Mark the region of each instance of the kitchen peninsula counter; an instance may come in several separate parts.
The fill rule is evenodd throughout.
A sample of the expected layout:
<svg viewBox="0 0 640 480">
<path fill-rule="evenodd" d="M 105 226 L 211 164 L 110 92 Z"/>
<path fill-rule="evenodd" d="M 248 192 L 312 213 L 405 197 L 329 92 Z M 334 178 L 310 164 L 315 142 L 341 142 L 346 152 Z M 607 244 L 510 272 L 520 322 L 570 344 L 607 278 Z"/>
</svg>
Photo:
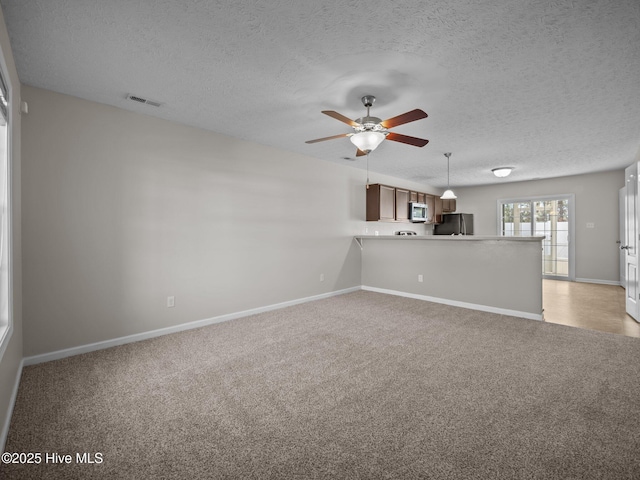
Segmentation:
<svg viewBox="0 0 640 480">
<path fill-rule="evenodd" d="M 360 235 L 354 237 L 362 249 L 362 284 L 364 289 L 399 295 L 480 310 L 540 320 L 542 316 L 542 236 L 528 237 L 416 235 Z"/>
</svg>

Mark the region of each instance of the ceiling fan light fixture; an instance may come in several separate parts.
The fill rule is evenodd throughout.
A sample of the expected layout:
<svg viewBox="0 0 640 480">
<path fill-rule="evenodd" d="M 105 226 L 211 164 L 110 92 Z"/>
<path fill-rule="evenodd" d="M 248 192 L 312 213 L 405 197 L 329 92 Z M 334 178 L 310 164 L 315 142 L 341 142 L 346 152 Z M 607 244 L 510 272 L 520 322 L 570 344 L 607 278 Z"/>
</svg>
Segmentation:
<svg viewBox="0 0 640 480">
<path fill-rule="evenodd" d="M 376 131 L 364 131 L 351 135 L 350 138 L 351 142 L 360 150 L 366 153 L 368 153 L 376 149 L 385 138 L 385 136 L 383 133 Z"/>
<path fill-rule="evenodd" d="M 513 167 L 499 167 L 492 169 L 493 174 L 497 177 L 500 178 L 508 177 L 513 169 Z"/>
</svg>

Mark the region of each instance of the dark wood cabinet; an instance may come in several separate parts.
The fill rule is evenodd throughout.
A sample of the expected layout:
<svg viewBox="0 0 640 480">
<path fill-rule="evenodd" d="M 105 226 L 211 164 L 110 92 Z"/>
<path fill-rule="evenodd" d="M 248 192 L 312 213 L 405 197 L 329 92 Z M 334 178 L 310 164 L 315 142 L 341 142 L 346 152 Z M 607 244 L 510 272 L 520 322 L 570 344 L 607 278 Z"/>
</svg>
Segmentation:
<svg viewBox="0 0 640 480">
<path fill-rule="evenodd" d="M 366 221 L 379 221 L 377 220 L 391 221 L 395 220 L 396 207 L 395 203 L 396 199 L 396 188 L 379 184 L 368 185 L 366 204 Z"/>
<path fill-rule="evenodd" d="M 438 196 L 434 196 L 434 207 L 433 222 L 431 223 L 438 224 L 442 222 L 443 206 L 443 200 Z"/>
<path fill-rule="evenodd" d="M 428 207 L 428 219 L 426 223 L 440 223 L 442 219 L 443 207 L 443 202 L 438 196 L 380 184 L 373 184 L 368 186 L 366 196 L 366 221 L 379 221 L 410 222 L 409 213 L 409 204 L 412 202 L 425 203 Z M 447 204 L 447 208 L 451 208 L 451 204 Z M 455 200 L 453 207 L 455 211 Z"/>
<path fill-rule="evenodd" d="M 404 189 L 396 188 L 395 191 L 395 211 L 396 209 L 395 219 L 398 221 L 409 221 L 409 210 L 410 192 Z"/>
<path fill-rule="evenodd" d="M 427 206 L 427 216 L 428 218 L 426 223 L 429 224 L 435 223 L 435 211 L 436 203 L 435 201 L 436 197 L 432 195 L 428 194 L 424 194 L 424 202 Z"/>
<path fill-rule="evenodd" d="M 424 193 L 411 191 L 410 194 L 410 202 L 413 202 L 426 204 L 427 202 L 426 200 L 427 194 Z"/>
<path fill-rule="evenodd" d="M 442 201 L 442 212 L 445 213 L 451 213 L 456 211 L 456 199 L 445 199 L 443 200 Z"/>
</svg>

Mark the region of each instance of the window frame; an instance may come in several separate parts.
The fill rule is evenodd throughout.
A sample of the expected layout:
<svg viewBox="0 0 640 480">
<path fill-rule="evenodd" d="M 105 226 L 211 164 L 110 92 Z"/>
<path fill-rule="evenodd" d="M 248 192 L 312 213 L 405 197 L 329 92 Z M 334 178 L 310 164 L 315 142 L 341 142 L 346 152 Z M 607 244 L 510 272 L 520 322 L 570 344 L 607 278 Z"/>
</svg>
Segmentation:
<svg viewBox="0 0 640 480">
<path fill-rule="evenodd" d="M 13 176 L 13 135 L 14 121 L 13 88 L 12 81 L 9 75 L 4 52 L 0 47 L 0 74 L 6 88 L 7 112 L 7 135 L 6 198 L 6 222 L 7 226 L 6 237 L 7 265 L 7 325 L 0 325 L 0 363 L 12 337 L 14 328 L 13 307 L 13 287 L 14 283 L 13 268 L 13 184 L 12 180 Z"/>
</svg>

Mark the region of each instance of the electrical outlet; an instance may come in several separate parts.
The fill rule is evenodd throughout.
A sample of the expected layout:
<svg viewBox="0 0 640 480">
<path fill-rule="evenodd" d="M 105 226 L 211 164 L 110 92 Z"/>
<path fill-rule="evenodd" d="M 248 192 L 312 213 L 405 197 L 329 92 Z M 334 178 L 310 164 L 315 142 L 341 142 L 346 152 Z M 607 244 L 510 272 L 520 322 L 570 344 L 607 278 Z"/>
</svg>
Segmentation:
<svg viewBox="0 0 640 480">
<path fill-rule="evenodd" d="M 418 274 L 418 282 L 423 282 L 424 279 L 422 274 Z"/>
<path fill-rule="evenodd" d="M 324 275 L 322 272 L 320 275 L 320 282 L 323 282 L 324 280 Z"/>
<path fill-rule="evenodd" d="M 586 228 L 592 229 L 595 228 L 595 223 L 591 222 L 587 222 L 586 224 Z"/>
<path fill-rule="evenodd" d="M 175 305 L 175 297 L 173 296 L 168 296 L 167 299 L 167 307 L 174 307 Z"/>
</svg>

